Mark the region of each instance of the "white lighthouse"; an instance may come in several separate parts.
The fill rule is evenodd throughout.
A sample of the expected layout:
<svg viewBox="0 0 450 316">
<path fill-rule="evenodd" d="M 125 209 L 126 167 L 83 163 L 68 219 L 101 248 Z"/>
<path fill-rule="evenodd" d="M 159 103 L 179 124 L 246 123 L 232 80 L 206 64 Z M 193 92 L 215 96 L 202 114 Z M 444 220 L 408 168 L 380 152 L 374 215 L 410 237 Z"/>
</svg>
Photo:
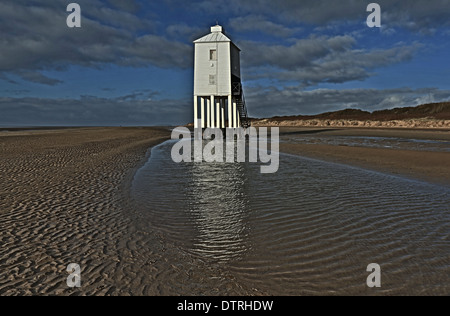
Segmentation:
<svg viewBox="0 0 450 316">
<path fill-rule="evenodd" d="M 194 73 L 194 128 L 227 128 L 248 127 L 250 124 L 248 119 L 241 81 L 240 66 L 240 50 L 224 33 L 224 29 L 219 25 L 211 27 L 211 33 L 195 41 L 194 42 L 195 50 Z"/>
</svg>

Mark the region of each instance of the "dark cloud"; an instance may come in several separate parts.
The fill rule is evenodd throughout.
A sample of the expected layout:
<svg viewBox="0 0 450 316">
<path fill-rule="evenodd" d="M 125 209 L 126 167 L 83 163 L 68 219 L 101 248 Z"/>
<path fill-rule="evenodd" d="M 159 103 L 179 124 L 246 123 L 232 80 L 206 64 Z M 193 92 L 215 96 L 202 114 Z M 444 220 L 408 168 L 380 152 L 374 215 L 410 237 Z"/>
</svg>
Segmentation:
<svg viewBox="0 0 450 316">
<path fill-rule="evenodd" d="M 71 65 L 97 68 L 107 64 L 138 67 L 152 65 L 164 68 L 187 68 L 192 66 L 192 46 L 186 39 L 191 40 L 205 32 L 196 27 L 183 23 L 169 24 L 164 28 L 167 36 L 155 35 L 157 22 L 146 19 L 137 14 L 141 5 L 135 1 L 113 0 L 78 0 L 83 12 L 82 29 L 68 29 L 65 23 L 67 1 L 5 0 L 0 3 L 0 27 L 2 34 L 0 41 L 0 79 L 5 79 L 9 73 L 23 72 L 22 78 L 33 82 L 50 85 L 59 84 L 58 80 L 39 75 L 41 70 L 64 70 Z M 285 80 L 298 80 L 308 83 L 329 82 L 338 83 L 350 80 L 362 80 L 370 76 L 371 70 L 380 65 L 386 65 L 411 58 L 415 47 L 405 46 L 383 51 L 356 51 L 356 38 L 350 36 L 314 37 L 294 40 L 290 45 L 273 45 L 264 43 L 242 42 L 244 67 L 275 67 L 274 77 Z M 301 31 L 298 27 L 290 25 L 309 23 L 320 27 L 336 21 L 364 21 L 367 14 L 365 10 L 367 3 L 356 0 L 330 1 L 257 0 L 247 1 L 227 0 L 183 2 L 176 0 L 165 0 L 169 7 L 192 12 L 196 10 L 234 12 L 239 14 L 228 21 L 231 29 L 238 31 L 259 31 L 284 38 Z M 384 32 L 391 32 L 393 27 L 405 27 L 410 29 L 431 31 L 435 27 L 442 27 L 450 23 L 444 9 L 450 4 L 450 0 L 415 1 L 413 5 L 405 5 L 404 1 L 394 0 L 390 1 L 379 1 L 383 10 L 383 19 L 391 25 Z M 253 69 L 248 72 L 252 78 L 261 76 L 261 69 Z M 404 58 L 392 56 L 393 52 Z M 343 68 L 340 62 L 349 67 Z M 252 54 L 245 55 L 246 50 Z"/>
<path fill-rule="evenodd" d="M 159 100 L 141 99 L 142 95 L 138 93 L 111 99 L 92 96 L 83 96 L 78 99 L 18 98 L 5 97 L 0 99 L 0 125 L 9 126 L 17 125 L 21 126 L 56 125 L 83 126 L 108 125 L 160 125 L 185 124 L 192 116 L 190 112 L 192 108 L 188 100 Z"/>
<path fill-rule="evenodd" d="M 234 30 L 241 32 L 252 32 L 256 31 L 265 33 L 276 37 L 283 38 L 291 36 L 302 31 L 302 29 L 298 27 L 291 27 L 285 26 L 281 24 L 273 22 L 269 20 L 265 17 L 260 15 L 249 15 L 247 16 L 243 16 L 232 18 L 228 23 L 230 27 Z"/>
<path fill-rule="evenodd" d="M 370 1 L 352 0 L 329 1 L 306 0 L 253 0 L 249 1 L 235 0 L 219 0 L 213 1 L 207 0 L 191 1 L 171 0 L 170 3 L 181 7 L 186 6 L 207 12 L 230 12 L 241 16 L 250 14 L 255 15 L 263 15 L 279 21 L 287 21 L 291 23 L 296 23 L 320 26 L 336 22 L 353 22 L 358 23 L 365 22 L 368 15 L 366 9 Z M 448 17 L 449 0 L 416 0 L 412 1 L 398 0 L 377 0 L 381 7 L 383 16 L 383 23 L 407 29 L 412 31 L 425 33 L 436 28 L 450 25 Z"/>
<path fill-rule="evenodd" d="M 240 41 L 244 79 L 267 79 L 256 82 L 275 82 L 278 86 L 265 86 L 246 90 L 251 116 L 264 116 L 302 114 L 312 114 L 352 107 L 370 110 L 400 106 L 407 106 L 434 101 L 449 100 L 450 91 L 430 88 L 424 89 L 356 89 L 338 90 L 328 89 L 304 90 L 320 83 L 341 83 L 365 79 L 375 74 L 379 68 L 411 60 L 421 49 L 421 45 L 412 42 L 363 47 L 357 34 L 334 35 L 363 24 L 367 16 L 366 7 L 369 2 L 357 0 L 328 1 L 306 0 L 199 0 L 195 1 L 161 0 L 160 4 L 167 8 L 168 21 L 152 12 L 140 12 L 141 8 L 155 7 L 139 1 L 111 0 L 78 0 L 83 14 L 82 29 L 69 29 L 66 25 L 66 7 L 69 2 L 64 0 L 1 0 L 0 5 L 0 80 L 18 85 L 16 78 L 51 86 L 57 85 L 61 81 L 45 76 L 46 70 L 66 71 L 72 65 L 99 69 L 110 65 L 140 67 L 155 66 L 162 68 L 188 69 L 192 67 L 193 47 L 190 41 L 209 32 L 197 26 L 207 22 L 188 23 L 195 18 L 224 18 L 225 25 L 237 34 L 231 38 L 239 38 L 240 33 L 259 32 L 273 37 L 257 36 L 255 41 Z M 159 100 L 160 95 L 150 90 L 140 90 L 115 98 L 101 98 L 93 96 L 84 96 L 78 99 L 26 98 L 0 98 L 0 124 L 41 125 L 117 125 L 184 124 L 191 120 L 192 100 Z M 395 33 L 400 29 L 428 35 L 449 27 L 448 11 L 450 0 L 419 0 L 407 2 L 403 0 L 379 0 L 382 10 L 382 36 Z M 302 34 L 302 29 L 314 30 L 310 36 Z M 15 96 L 21 89 L 5 92 Z M 297 86 L 286 87 L 286 81 Z"/>
<path fill-rule="evenodd" d="M 0 98 L 0 125 L 12 126 L 63 125 L 81 126 L 92 125 L 183 125 L 192 121 L 192 105 L 190 99 L 174 100 L 152 100 L 156 93 L 149 90 L 143 90 L 115 98 L 101 98 L 93 96 L 83 96 L 78 99 L 16 98 L 8 97 Z M 350 89 L 346 90 L 320 89 L 305 91 L 298 87 L 291 87 L 280 89 L 273 87 L 259 87 L 246 90 L 250 115 L 254 117 L 269 117 L 283 115 L 301 115 L 314 114 L 351 108 L 357 108 L 370 111 L 405 106 L 414 106 L 425 103 L 450 100 L 450 90 L 441 90 L 434 88 L 412 89 L 407 88 L 389 89 Z"/>
<path fill-rule="evenodd" d="M 250 115 L 256 117 L 269 117 L 283 115 L 305 115 L 316 114 L 350 108 L 354 108 L 372 111 L 382 109 L 398 107 L 414 106 L 426 103 L 450 100 L 450 90 L 442 90 L 434 88 L 411 89 L 409 88 L 387 89 L 348 89 L 344 90 L 330 89 L 318 89 L 310 91 L 305 91 L 300 87 L 288 87 L 283 89 L 279 89 L 275 87 L 258 87 L 246 89 Z"/>
<path fill-rule="evenodd" d="M 156 97 L 160 95 L 160 93 L 156 91 L 153 91 L 149 89 L 145 89 L 143 90 L 138 90 L 131 93 L 127 95 L 121 96 L 116 98 L 115 101 L 121 102 L 126 101 L 134 101 L 132 100 L 141 101 L 151 101 Z"/>
<path fill-rule="evenodd" d="M 11 79 L 5 74 L 1 72 L 0 73 L 0 80 L 2 80 L 9 83 L 10 84 L 18 85 L 17 84 L 19 83 Z"/>
<path fill-rule="evenodd" d="M 27 89 L 9 89 L 1 91 L 3 92 L 14 95 L 15 96 L 21 96 L 30 93 L 31 91 Z"/>
<path fill-rule="evenodd" d="M 268 44 L 250 41 L 242 41 L 238 43 L 243 51 L 243 61 L 247 67 L 264 66 L 268 65 L 287 70 L 293 67 L 302 67 L 310 65 L 312 60 L 323 58 L 330 54 L 335 52 L 348 51 L 357 41 L 350 36 L 324 37 L 326 36 L 318 37 L 311 36 L 310 38 L 304 39 L 297 39 L 291 44 L 287 46 L 283 45 Z"/>
<path fill-rule="evenodd" d="M 35 71 L 25 71 L 21 70 L 23 71 L 13 71 L 14 74 L 19 76 L 24 80 L 36 83 L 53 86 L 63 82 L 59 80 L 51 78 L 48 77 L 39 72 Z"/>
<path fill-rule="evenodd" d="M 293 80 L 301 82 L 304 86 L 315 85 L 319 83 L 341 83 L 356 80 L 363 80 L 371 76 L 373 69 L 410 60 L 421 46 L 417 44 L 401 46 L 385 49 L 368 50 L 356 48 L 356 39 L 348 35 L 332 37 L 323 36 L 317 37 L 312 35 L 310 38 L 294 40 L 291 45 L 274 45 L 246 41 L 238 43 L 243 50 L 243 66 L 248 68 L 246 74 L 248 79 L 269 78 L 283 80 Z M 268 66 L 271 70 L 267 71 Z"/>
<path fill-rule="evenodd" d="M 152 26 L 144 20 L 126 11 L 117 10 L 106 7 L 102 1 L 78 1 L 82 8 L 82 27 L 71 29 L 66 26 L 66 1 L 59 1 L 41 2 L 33 1 L 24 5 L 23 1 L 7 1 L 0 2 L 0 27 L 2 34 L 0 41 L 0 74 L 17 73 L 25 80 L 53 86 L 59 82 L 38 73 L 43 70 L 64 70 L 71 65 L 77 65 L 97 68 L 107 64 L 113 64 L 127 66 L 144 66 L 153 65 L 164 68 L 186 68 L 191 66 L 191 45 L 166 39 L 165 37 L 151 34 Z M 136 29 L 142 29 L 148 31 L 147 35 L 135 36 Z"/>
<path fill-rule="evenodd" d="M 191 42 L 203 36 L 207 33 L 207 29 L 205 29 L 198 27 L 188 25 L 184 23 L 176 23 L 178 24 L 173 24 L 169 25 L 166 29 L 166 33 L 169 37 L 174 38 L 179 38 L 190 41 Z"/>
<path fill-rule="evenodd" d="M 156 35 L 146 35 L 137 38 L 127 47 L 122 47 L 121 50 L 124 55 L 118 63 L 118 64 L 128 66 L 144 66 L 147 64 L 153 64 L 159 67 L 166 68 L 176 67 L 177 68 L 187 68 L 193 66 L 193 46 L 182 43 L 173 41 Z"/>
<path fill-rule="evenodd" d="M 129 12 L 134 13 L 135 13 L 139 10 L 140 6 L 139 3 L 134 0 L 108 0 L 108 4 L 109 3 L 114 7 L 120 10 Z"/>
</svg>

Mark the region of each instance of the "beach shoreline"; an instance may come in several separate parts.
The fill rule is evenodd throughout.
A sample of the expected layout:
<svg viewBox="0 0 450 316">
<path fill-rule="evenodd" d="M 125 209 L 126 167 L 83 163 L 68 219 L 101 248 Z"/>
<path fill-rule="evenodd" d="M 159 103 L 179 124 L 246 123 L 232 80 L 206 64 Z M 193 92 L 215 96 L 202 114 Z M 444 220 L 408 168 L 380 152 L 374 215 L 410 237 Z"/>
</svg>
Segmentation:
<svg viewBox="0 0 450 316">
<path fill-rule="evenodd" d="M 237 281 L 232 273 L 209 261 L 193 256 L 149 228 L 130 197 L 130 189 L 136 172 L 147 162 L 152 148 L 170 138 L 170 128 L 145 127 L 141 128 L 75 128 L 51 130 L 22 130 L 0 133 L 0 168 L 4 181 L 0 193 L 0 295 L 266 295 L 270 294 Z M 280 148 L 282 152 L 397 174 L 449 184 L 448 160 L 450 153 L 411 152 L 373 148 L 359 148 L 325 145 L 291 144 L 282 142 Z M 399 132 L 371 130 L 281 128 L 281 138 L 302 134 L 379 136 L 414 137 L 450 139 L 450 133 L 443 131 L 425 135 L 423 131 L 412 130 Z M 72 263 L 81 265 L 82 289 L 67 288 L 67 266 Z M 170 203 L 170 193 L 167 198 Z"/>
<path fill-rule="evenodd" d="M 385 148 L 373 148 L 353 146 L 321 144 L 306 144 L 283 142 L 280 145 L 280 151 L 291 154 L 338 163 L 350 165 L 367 169 L 443 185 L 450 185 L 450 152 L 439 152 L 408 150 Z M 350 128 L 327 128 L 281 127 L 280 132 L 281 140 L 297 135 L 310 135 L 330 137 L 379 137 L 388 138 L 450 141 L 450 130 L 392 129 Z"/>
<path fill-rule="evenodd" d="M 90 295 L 103 296 L 184 295 L 260 295 L 257 290 L 247 288 L 234 280 L 233 276 L 215 265 L 193 256 L 169 242 L 143 222 L 130 196 L 130 190 L 135 173 L 148 161 L 152 148 L 170 138 L 170 129 L 157 127 L 127 128 L 112 127 L 108 128 L 72 128 L 60 130 L 24 130 L 0 134 L 0 168 L 5 182 L 0 191 L 0 295 Z M 69 288 L 66 283 L 69 273 L 65 270 L 71 262 L 81 266 L 81 288 Z M 186 263 L 191 267 L 188 272 L 183 269 Z"/>
<path fill-rule="evenodd" d="M 103 295 L 126 294 L 127 284 L 131 279 L 126 277 L 125 271 L 129 264 L 124 259 L 128 254 L 123 250 L 137 248 L 138 237 L 130 238 L 132 223 L 123 213 L 126 196 L 122 185 L 129 182 L 137 166 L 143 163 L 147 149 L 169 138 L 170 132 L 165 128 L 71 128 L 51 130 L 24 130 L 0 134 L 1 167 L 4 184 L 1 189 L 0 216 L 0 238 L 2 242 L 0 257 L 0 289 L 0 295 Z M 65 281 L 68 275 L 65 268 L 71 263 L 79 264 L 82 269 L 82 290 L 68 288 Z M 118 282 L 111 280 L 112 275 L 124 279 Z M 118 289 L 116 284 L 122 284 L 124 288 Z"/>
</svg>

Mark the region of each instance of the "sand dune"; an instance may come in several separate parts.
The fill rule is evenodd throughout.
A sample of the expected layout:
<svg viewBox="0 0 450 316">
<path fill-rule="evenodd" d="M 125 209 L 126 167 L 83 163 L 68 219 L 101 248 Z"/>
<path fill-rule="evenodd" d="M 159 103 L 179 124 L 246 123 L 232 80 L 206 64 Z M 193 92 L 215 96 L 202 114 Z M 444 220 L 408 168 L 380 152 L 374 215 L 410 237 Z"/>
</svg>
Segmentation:
<svg viewBox="0 0 450 316">
<path fill-rule="evenodd" d="M 352 120 L 342 119 L 334 120 L 330 119 L 292 120 L 281 120 L 263 119 L 253 121 L 252 125 L 257 127 L 260 126 L 267 126 L 274 127 L 278 126 L 283 127 L 356 127 L 379 128 L 411 128 L 434 129 L 450 129 L 450 120 L 426 119 L 415 119 L 395 120 L 383 121 L 361 120 Z"/>
<path fill-rule="evenodd" d="M 255 119 L 251 122 L 253 126 L 268 126 L 315 127 L 355 127 L 378 128 L 412 128 L 435 129 L 450 129 L 450 102 L 426 104 L 414 107 L 397 108 L 372 112 L 363 111 L 358 109 L 347 109 L 339 111 L 307 116 L 303 115 L 296 116 L 276 117 L 264 119 Z"/>
</svg>

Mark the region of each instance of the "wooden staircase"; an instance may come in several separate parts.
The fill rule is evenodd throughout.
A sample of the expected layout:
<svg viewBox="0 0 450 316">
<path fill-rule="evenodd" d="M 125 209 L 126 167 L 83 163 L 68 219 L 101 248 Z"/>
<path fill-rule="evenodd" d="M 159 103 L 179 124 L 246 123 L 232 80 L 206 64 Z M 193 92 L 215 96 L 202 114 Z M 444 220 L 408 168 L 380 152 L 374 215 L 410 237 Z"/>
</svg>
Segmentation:
<svg viewBox="0 0 450 316">
<path fill-rule="evenodd" d="M 236 82 L 233 86 L 233 91 L 234 99 L 236 102 L 237 109 L 239 113 L 240 123 L 241 123 L 241 127 L 246 128 L 250 127 L 251 126 L 251 122 L 248 116 L 248 114 L 245 99 L 244 94 L 241 83 L 240 82 Z"/>
</svg>

